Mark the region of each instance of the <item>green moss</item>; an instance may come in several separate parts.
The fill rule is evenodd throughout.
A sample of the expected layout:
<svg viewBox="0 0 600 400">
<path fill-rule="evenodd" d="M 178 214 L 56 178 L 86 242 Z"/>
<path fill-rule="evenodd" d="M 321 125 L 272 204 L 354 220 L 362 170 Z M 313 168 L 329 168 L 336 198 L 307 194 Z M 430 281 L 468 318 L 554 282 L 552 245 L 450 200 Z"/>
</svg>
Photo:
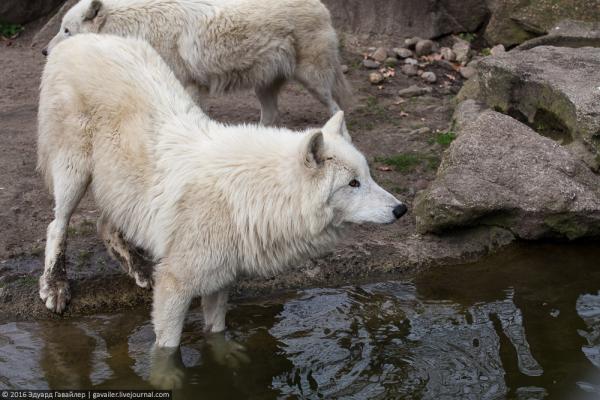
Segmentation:
<svg viewBox="0 0 600 400">
<path fill-rule="evenodd" d="M 477 38 L 477 34 L 468 32 L 463 32 L 465 33 L 460 33 L 458 36 L 463 40 L 467 41 L 467 42 L 471 43 Z"/>
<path fill-rule="evenodd" d="M 436 143 L 442 146 L 443 147 L 447 147 L 453 142 L 456 137 L 456 134 L 452 131 L 449 131 L 445 132 L 441 132 L 437 133 L 434 139 Z"/>
<path fill-rule="evenodd" d="M 403 153 L 394 156 L 383 158 L 376 158 L 375 161 L 380 162 L 393 167 L 396 171 L 401 172 L 408 172 L 414 170 L 422 161 L 420 155 L 415 153 Z"/>
<path fill-rule="evenodd" d="M 0 22 L 0 37 L 8 38 L 12 38 L 19 34 L 20 32 L 24 30 L 24 27 L 20 25 L 16 24 L 12 24 L 4 23 Z"/>
<path fill-rule="evenodd" d="M 376 157 L 375 161 L 392 167 L 399 172 L 405 173 L 414 171 L 417 167 L 421 166 L 428 170 L 436 170 L 440 163 L 440 158 L 435 155 L 430 155 L 419 153 L 401 153 L 396 155 L 388 157 Z"/>
<path fill-rule="evenodd" d="M 558 214 L 560 215 L 552 215 L 548 217 L 543 222 L 554 231 L 566 237 L 570 240 L 573 240 L 585 236 L 588 232 L 587 228 L 580 224 L 578 222 L 573 216 Z"/>
<path fill-rule="evenodd" d="M 26 275 L 28 276 L 23 276 L 18 278 L 16 281 L 18 284 L 26 286 L 30 286 L 37 285 L 38 283 L 38 279 L 37 277 Z"/>
</svg>

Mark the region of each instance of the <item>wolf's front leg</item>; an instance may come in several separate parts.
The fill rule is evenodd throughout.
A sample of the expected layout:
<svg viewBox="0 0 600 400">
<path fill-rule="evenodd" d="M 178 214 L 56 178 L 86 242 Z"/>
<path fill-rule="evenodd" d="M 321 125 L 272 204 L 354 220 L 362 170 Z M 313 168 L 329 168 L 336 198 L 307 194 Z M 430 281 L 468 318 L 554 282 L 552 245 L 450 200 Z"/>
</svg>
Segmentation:
<svg viewBox="0 0 600 400">
<path fill-rule="evenodd" d="M 153 307 L 152 316 L 156 338 L 156 345 L 159 347 L 177 347 L 179 344 L 186 314 L 190 304 L 194 292 L 189 282 L 182 280 L 170 270 L 170 265 L 164 262 L 157 266 L 154 276 L 155 287 L 154 288 Z"/>
<path fill-rule="evenodd" d="M 225 330 L 225 320 L 227 309 L 228 293 L 228 289 L 224 289 L 202 297 L 202 305 L 205 324 L 205 332 L 217 333 Z"/>
</svg>

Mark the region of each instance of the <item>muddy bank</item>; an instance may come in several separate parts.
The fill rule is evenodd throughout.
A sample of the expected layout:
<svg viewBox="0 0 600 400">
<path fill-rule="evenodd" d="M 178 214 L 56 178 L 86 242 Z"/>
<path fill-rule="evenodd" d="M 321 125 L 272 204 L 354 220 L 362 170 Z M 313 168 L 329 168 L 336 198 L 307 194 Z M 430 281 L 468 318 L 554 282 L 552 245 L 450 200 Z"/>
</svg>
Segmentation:
<svg viewBox="0 0 600 400">
<path fill-rule="evenodd" d="M 236 299 L 276 294 L 290 290 L 313 287 L 337 287 L 354 283 L 413 277 L 416 273 L 433 266 L 451 265 L 475 261 L 511 243 L 515 237 L 508 231 L 498 228 L 489 229 L 482 228 L 458 233 L 446 238 L 441 237 L 404 234 L 396 241 L 383 241 L 367 240 L 356 242 L 352 235 L 331 253 L 291 268 L 285 273 L 272 277 L 241 277 L 232 289 L 232 297 Z M 121 271 L 119 266 L 107 255 L 101 245 L 93 243 L 90 250 L 78 249 L 70 251 L 69 274 L 72 293 L 72 300 L 63 316 L 74 316 L 118 311 L 145 304 L 151 305 L 151 290 L 136 287 L 134 280 Z M 38 296 L 37 278 L 43 266 L 43 259 L 24 256 L 2 261 L 2 286 L 0 290 L 0 321 L 62 318 L 48 311 Z"/>
</svg>

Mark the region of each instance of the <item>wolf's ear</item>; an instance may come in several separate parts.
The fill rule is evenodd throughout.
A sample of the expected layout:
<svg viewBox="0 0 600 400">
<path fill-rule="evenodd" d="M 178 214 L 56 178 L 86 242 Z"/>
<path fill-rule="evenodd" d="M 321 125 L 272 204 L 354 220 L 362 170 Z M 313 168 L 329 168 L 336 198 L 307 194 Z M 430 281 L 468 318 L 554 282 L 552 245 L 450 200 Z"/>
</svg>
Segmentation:
<svg viewBox="0 0 600 400">
<path fill-rule="evenodd" d="M 103 6 L 102 1 L 98 0 L 92 0 L 92 1 L 87 11 L 85 12 L 84 17 L 84 21 L 90 21 L 95 19 L 98 15 Z"/>
<path fill-rule="evenodd" d="M 344 137 L 350 141 L 350 138 L 346 130 L 344 119 L 344 111 L 338 111 L 329 119 L 322 129 L 324 134 L 333 136 L 338 135 Z"/>
<path fill-rule="evenodd" d="M 325 159 L 324 152 L 324 146 L 323 132 L 317 131 L 307 135 L 302 144 L 302 159 L 304 164 L 309 168 L 319 168 L 323 163 Z"/>
</svg>

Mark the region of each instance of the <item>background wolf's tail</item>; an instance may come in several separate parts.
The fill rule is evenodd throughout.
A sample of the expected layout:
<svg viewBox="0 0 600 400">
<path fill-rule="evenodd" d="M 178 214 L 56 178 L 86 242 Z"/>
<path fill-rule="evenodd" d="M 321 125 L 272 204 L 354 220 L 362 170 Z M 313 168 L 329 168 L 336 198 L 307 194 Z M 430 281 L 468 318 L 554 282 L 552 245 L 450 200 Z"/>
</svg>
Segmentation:
<svg viewBox="0 0 600 400">
<path fill-rule="evenodd" d="M 353 103 L 353 95 L 352 90 L 350 85 L 346 79 L 342 70 L 340 63 L 338 62 L 335 68 L 335 77 L 332 94 L 335 101 L 337 102 L 341 109 L 347 112 Z"/>
</svg>

